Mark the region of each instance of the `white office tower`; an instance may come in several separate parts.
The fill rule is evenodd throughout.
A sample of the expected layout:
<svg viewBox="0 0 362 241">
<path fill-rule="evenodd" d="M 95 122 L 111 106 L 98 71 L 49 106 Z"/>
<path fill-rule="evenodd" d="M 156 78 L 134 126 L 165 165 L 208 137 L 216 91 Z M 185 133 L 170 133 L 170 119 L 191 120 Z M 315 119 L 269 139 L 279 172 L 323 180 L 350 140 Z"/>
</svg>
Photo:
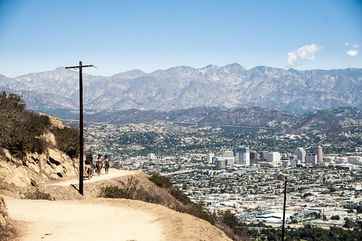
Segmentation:
<svg viewBox="0 0 362 241">
<path fill-rule="evenodd" d="M 297 164 L 300 165 L 305 165 L 306 159 L 306 150 L 305 152 L 304 148 L 300 147 L 298 148 L 297 149 L 295 153 L 297 158 Z"/>
<path fill-rule="evenodd" d="M 250 151 L 249 147 L 241 146 L 240 146 L 234 150 L 235 158 L 235 164 L 246 166 L 250 166 Z"/>
<path fill-rule="evenodd" d="M 324 156 L 323 155 L 323 151 L 322 146 L 318 145 L 316 151 L 317 161 L 317 165 L 322 165 Z"/>
<path fill-rule="evenodd" d="M 156 160 L 157 158 L 157 157 L 154 153 L 150 153 L 147 155 L 148 159 L 152 160 Z"/>
<path fill-rule="evenodd" d="M 276 167 L 280 166 L 281 164 L 281 154 L 278 152 L 265 152 L 267 151 L 263 152 L 263 157 L 266 162 L 270 163 L 271 166 Z"/>
<path fill-rule="evenodd" d="M 210 152 L 208 155 L 208 163 L 211 164 L 213 163 L 213 158 L 215 157 L 214 153 Z"/>
<path fill-rule="evenodd" d="M 230 167 L 234 167 L 233 166 L 235 162 L 235 160 L 233 151 L 229 150 L 225 150 L 223 153 L 221 158 L 225 160 L 226 162 L 226 166 Z"/>
</svg>

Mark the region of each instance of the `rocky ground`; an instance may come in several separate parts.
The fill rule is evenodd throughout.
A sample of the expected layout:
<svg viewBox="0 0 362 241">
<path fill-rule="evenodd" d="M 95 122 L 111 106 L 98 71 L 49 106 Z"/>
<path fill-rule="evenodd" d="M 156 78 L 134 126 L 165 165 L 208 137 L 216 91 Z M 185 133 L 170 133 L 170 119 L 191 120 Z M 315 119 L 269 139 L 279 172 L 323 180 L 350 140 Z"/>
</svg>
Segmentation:
<svg viewBox="0 0 362 241">
<path fill-rule="evenodd" d="M 10 219 L 8 215 L 8 211 L 4 200 L 1 196 L 0 199 L 0 241 L 7 241 L 15 239 L 16 235 L 16 231 L 14 227 L 14 224 Z"/>
</svg>

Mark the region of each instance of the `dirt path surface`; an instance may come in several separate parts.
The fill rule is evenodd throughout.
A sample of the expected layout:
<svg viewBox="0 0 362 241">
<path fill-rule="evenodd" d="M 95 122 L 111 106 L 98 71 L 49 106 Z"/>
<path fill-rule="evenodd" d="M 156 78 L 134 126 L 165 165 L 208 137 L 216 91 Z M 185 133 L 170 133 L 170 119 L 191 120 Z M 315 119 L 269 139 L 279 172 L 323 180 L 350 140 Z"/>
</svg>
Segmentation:
<svg viewBox="0 0 362 241">
<path fill-rule="evenodd" d="M 16 199 L 9 197 L 5 198 L 8 208 L 9 217 L 16 222 L 20 232 L 19 241 L 117 241 L 230 241 L 223 232 L 205 221 L 184 213 L 177 212 L 164 206 L 128 199 L 104 199 L 92 194 L 92 188 L 96 188 L 105 183 L 132 175 L 141 175 L 136 171 L 124 171 L 113 169 L 106 175 L 96 176 L 90 180 L 85 181 L 86 194 L 84 198 L 78 199 L 79 195 L 71 185 L 77 185 L 78 179 L 74 177 L 67 180 L 59 181 L 50 184 L 46 184 L 45 188 L 52 189 L 52 195 L 58 193 L 60 198 L 56 198 L 57 201 Z M 69 194 L 69 199 L 63 197 L 64 193 Z"/>
<path fill-rule="evenodd" d="M 23 241 L 79 241 L 83 240 L 90 241 L 98 241 L 102 240 L 109 241 L 160 241 L 165 240 L 162 231 L 162 226 L 151 213 L 121 205 L 115 205 L 110 201 L 95 200 L 89 201 L 56 201 L 34 200 L 22 200 L 12 199 L 7 201 L 9 214 L 14 220 L 23 224 L 19 239 Z"/>
</svg>

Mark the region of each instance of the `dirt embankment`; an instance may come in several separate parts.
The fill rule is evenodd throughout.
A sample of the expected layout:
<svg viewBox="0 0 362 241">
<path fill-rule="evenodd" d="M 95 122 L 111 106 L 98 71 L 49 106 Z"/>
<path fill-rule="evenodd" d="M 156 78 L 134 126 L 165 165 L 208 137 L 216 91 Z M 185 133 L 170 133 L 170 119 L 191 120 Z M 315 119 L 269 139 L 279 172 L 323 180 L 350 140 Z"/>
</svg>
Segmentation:
<svg viewBox="0 0 362 241">
<path fill-rule="evenodd" d="M 110 173 L 106 175 L 98 176 L 93 177 L 91 180 L 86 180 L 84 187 L 85 194 L 87 199 L 92 199 L 100 197 L 102 189 L 110 186 L 125 189 L 133 188 L 129 198 L 140 200 L 147 202 L 156 203 L 170 208 L 176 210 L 181 210 L 183 206 L 181 202 L 180 202 L 165 189 L 159 187 L 149 180 L 148 176 L 140 171 L 125 171 L 114 169 L 110 169 Z M 79 194 L 77 188 L 79 180 L 73 179 L 66 180 L 56 181 L 50 184 L 41 185 L 37 188 L 43 192 L 49 194 L 56 200 L 67 200 L 82 199 L 86 198 Z"/>
<path fill-rule="evenodd" d="M 0 189 L 12 192 L 19 192 L 24 190 L 30 186 L 37 186 L 52 180 L 62 179 L 64 177 L 77 175 L 77 168 L 76 161 L 55 148 L 47 148 L 46 152 L 42 154 L 32 153 L 27 154 L 22 160 L 12 156 L 6 149 L 0 149 Z"/>
</svg>

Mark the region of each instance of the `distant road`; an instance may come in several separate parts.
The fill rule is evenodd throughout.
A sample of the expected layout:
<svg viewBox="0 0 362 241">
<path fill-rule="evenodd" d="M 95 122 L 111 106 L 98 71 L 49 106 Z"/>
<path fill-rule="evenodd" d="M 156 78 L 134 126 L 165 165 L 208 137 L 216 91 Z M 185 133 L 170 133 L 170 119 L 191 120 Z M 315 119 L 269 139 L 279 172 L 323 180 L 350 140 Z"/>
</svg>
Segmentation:
<svg viewBox="0 0 362 241">
<path fill-rule="evenodd" d="M 170 176 L 183 174 L 195 172 L 197 170 L 193 169 L 190 169 L 192 170 L 185 170 L 177 171 L 169 173 L 163 173 L 162 176 Z"/>
<path fill-rule="evenodd" d="M 210 126 L 219 127 L 219 128 L 224 127 L 236 128 L 251 129 L 256 129 L 273 130 L 281 130 L 284 128 L 282 127 L 275 127 L 259 126 L 241 125 L 226 124 L 214 125 L 209 124 Z M 175 124 L 189 126 L 198 126 L 198 124 L 197 123 L 179 122 L 172 122 Z M 288 128 L 290 128 L 289 126 Z"/>
</svg>

